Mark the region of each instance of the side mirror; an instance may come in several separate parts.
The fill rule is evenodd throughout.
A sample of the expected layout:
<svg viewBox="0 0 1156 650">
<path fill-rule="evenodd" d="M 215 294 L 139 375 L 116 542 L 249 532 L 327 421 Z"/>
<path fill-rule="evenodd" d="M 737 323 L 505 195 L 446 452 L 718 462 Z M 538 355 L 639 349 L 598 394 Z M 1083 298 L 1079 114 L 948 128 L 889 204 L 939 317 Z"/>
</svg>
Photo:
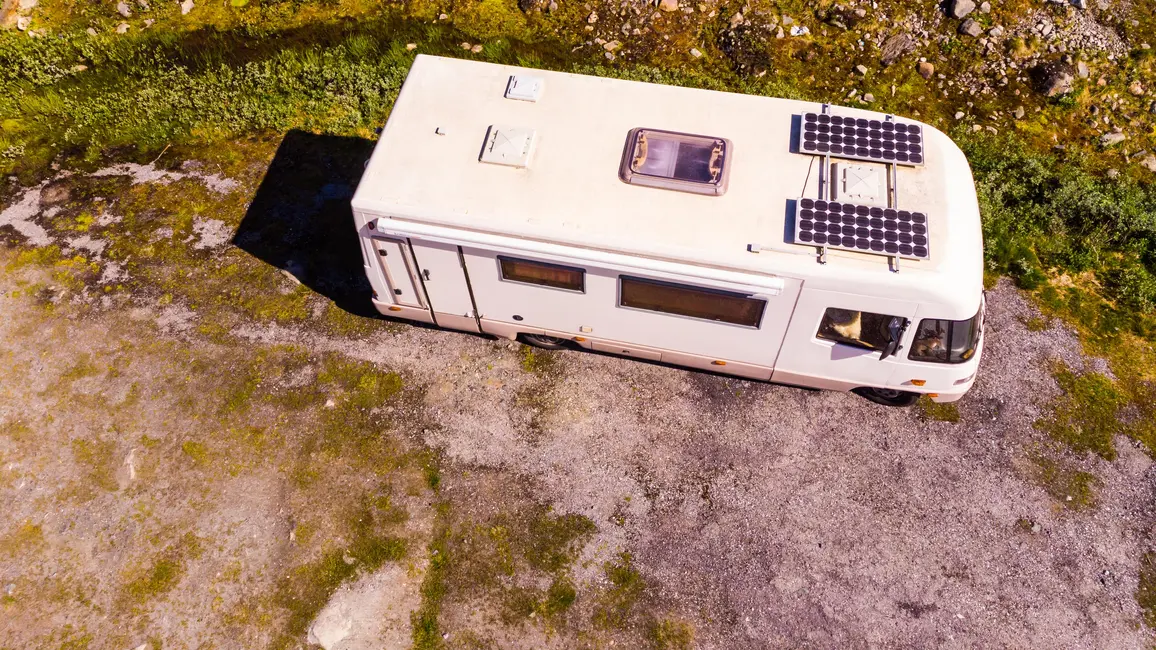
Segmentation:
<svg viewBox="0 0 1156 650">
<path fill-rule="evenodd" d="M 893 355 L 903 348 L 900 343 L 909 323 L 908 319 L 893 316 L 888 325 L 888 332 L 889 336 L 888 343 L 881 352 L 880 360 L 883 360 Z"/>
</svg>

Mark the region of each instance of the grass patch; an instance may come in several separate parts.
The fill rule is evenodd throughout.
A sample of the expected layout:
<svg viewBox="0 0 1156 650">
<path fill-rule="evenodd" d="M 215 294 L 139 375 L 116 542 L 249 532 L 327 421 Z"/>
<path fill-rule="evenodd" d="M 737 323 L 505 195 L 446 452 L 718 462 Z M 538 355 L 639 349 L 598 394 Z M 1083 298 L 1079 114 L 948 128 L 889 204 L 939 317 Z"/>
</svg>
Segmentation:
<svg viewBox="0 0 1156 650">
<path fill-rule="evenodd" d="M 607 562 L 604 566 L 605 575 L 610 584 L 609 588 L 604 592 L 593 613 L 593 622 L 597 627 L 605 629 L 622 629 L 626 626 L 633 612 L 634 607 L 646 588 L 645 580 L 634 566 L 631 554 L 623 551 L 615 561 Z"/>
<path fill-rule="evenodd" d="M 188 440 L 183 442 L 181 446 L 182 452 L 192 460 L 195 465 L 200 466 L 207 464 L 210 455 L 208 447 L 202 443 L 197 441 Z"/>
<path fill-rule="evenodd" d="M 405 558 L 406 546 L 404 539 L 388 536 L 369 536 L 356 539 L 348 549 L 336 549 L 328 551 L 319 559 L 296 569 L 280 583 L 275 598 L 276 604 L 287 612 L 285 627 L 273 647 L 283 648 L 297 645 L 312 621 L 340 586 L 362 572 L 370 573 L 388 562 L 395 562 Z"/>
<path fill-rule="evenodd" d="M 1066 508 L 1077 511 L 1094 509 L 1097 504 L 1095 490 L 1100 484 L 1099 479 L 1093 474 L 1076 469 L 1067 462 L 1059 459 L 1038 454 L 1030 458 L 1033 464 L 1032 479 L 1048 494 L 1059 502 Z"/>
<path fill-rule="evenodd" d="M 1063 393 L 1049 408 L 1050 414 L 1036 422 L 1036 427 L 1069 447 L 1077 453 L 1093 452 L 1107 460 L 1115 460 L 1116 454 L 1113 438 L 1118 434 L 1125 434 L 1129 428 L 1119 419 L 1121 409 L 1128 401 L 1110 378 L 1098 373 L 1077 374 L 1067 367 L 1060 364 L 1054 371 L 1054 376 Z"/>
<path fill-rule="evenodd" d="M 917 407 L 922 417 L 927 420 L 941 421 L 952 423 L 958 423 L 960 420 L 960 414 L 956 403 L 938 403 L 926 397 L 921 397 L 917 403 Z"/>
<path fill-rule="evenodd" d="M 420 588 L 421 601 L 419 606 L 411 615 L 411 631 L 414 650 L 437 650 L 445 645 L 441 634 L 439 618 L 441 607 L 447 591 L 448 574 L 452 558 L 450 544 L 450 528 L 447 520 L 450 507 L 447 502 L 438 503 L 434 538 L 428 546 L 429 563 Z"/>
<path fill-rule="evenodd" d="M 86 469 L 86 481 L 78 486 L 77 496 L 85 501 L 97 496 L 93 488 L 98 488 L 106 491 L 113 492 L 119 488 L 115 476 L 117 465 L 115 457 L 115 445 L 113 441 L 94 439 L 75 439 L 70 443 L 75 462 Z"/>
<path fill-rule="evenodd" d="M 1150 627 L 1156 627 L 1156 553 L 1148 552 L 1141 556 L 1139 570 L 1139 581 L 1135 595 L 1135 599 L 1142 609 L 1146 624 Z"/>
<path fill-rule="evenodd" d="M 9 558 L 15 558 L 25 553 L 38 550 L 45 545 L 42 527 L 38 524 L 34 524 L 30 520 L 26 520 L 13 531 L 0 538 L 0 557 Z"/>
<path fill-rule="evenodd" d="M 690 650 L 693 644 L 693 628 L 687 623 L 674 619 L 662 619 L 652 622 L 649 632 L 651 646 L 656 650 Z"/>
<path fill-rule="evenodd" d="M 127 581 L 124 587 L 124 597 L 131 606 L 138 608 L 145 607 L 174 588 L 183 577 L 189 560 L 199 558 L 204 550 L 201 540 L 192 533 L 187 533 L 167 548 L 149 564 L 129 570 L 126 575 Z"/>
<path fill-rule="evenodd" d="M 556 368 L 558 361 L 557 352 L 544 350 L 522 344 L 520 351 L 520 365 L 525 372 L 536 374 L 545 374 L 551 372 Z"/>
</svg>

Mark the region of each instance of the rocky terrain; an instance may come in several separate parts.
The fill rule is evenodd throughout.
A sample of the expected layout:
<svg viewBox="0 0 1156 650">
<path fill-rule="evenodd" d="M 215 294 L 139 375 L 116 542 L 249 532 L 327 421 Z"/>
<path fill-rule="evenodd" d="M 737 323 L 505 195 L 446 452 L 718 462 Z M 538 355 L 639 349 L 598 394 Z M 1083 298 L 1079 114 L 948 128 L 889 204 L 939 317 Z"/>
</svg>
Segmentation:
<svg viewBox="0 0 1156 650">
<path fill-rule="evenodd" d="M 0 443 L 0 648 L 687 648 L 1000 646 L 1134 648 L 1156 643 L 1156 545 L 1153 541 L 1156 438 L 1156 262 L 1154 8 L 1151 2 L 823 2 L 586 2 L 555 0 L 365 3 L 11 0 L 0 12 Z M 986 351 L 976 386 L 959 405 L 885 409 L 848 394 L 809 392 L 575 351 L 545 353 L 521 345 L 381 319 L 369 309 L 347 203 L 412 55 L 421 52 L 859 106 L 920 118 L 952 134 L 970 156 L 984 213 L 989 285 Z"/>
</svg>

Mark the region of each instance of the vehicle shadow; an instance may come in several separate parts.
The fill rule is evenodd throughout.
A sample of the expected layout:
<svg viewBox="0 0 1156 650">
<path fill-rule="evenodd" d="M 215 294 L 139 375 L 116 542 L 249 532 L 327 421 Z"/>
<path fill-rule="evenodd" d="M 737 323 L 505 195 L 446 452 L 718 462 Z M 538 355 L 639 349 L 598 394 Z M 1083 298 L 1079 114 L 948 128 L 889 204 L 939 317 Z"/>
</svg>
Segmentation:
<svg viewBox="0 0 1156 650">
<path fill-rule="evenodd" d="M 293 129 L 285 135 L 233 239 L 233 244 L 266 263 L 287 271 L 312 290 L 332 300 L 337 307 L 356 316 L 379 317 L 371 302 L 371 288 L 364 274 L 363 260 L 353 222 L 350 201 L 375 143 L 362 138 L 320 135 Z"/>
</svg>

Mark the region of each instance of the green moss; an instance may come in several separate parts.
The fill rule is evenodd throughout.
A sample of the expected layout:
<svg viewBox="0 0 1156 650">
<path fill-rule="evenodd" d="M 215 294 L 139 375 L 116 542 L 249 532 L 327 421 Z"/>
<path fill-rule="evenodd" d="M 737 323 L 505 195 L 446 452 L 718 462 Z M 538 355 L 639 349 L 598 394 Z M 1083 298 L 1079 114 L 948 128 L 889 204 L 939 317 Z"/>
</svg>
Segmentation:
<svg viewBox="0 0 1156 650">
<path fill-rule="evenodd" d="M 650 627 L 649 633 L 651 645 L 655 650 L 690 650 L 693 644 L 693 627 L 688 623 L 674 619 L 655 620 Z"/>
<path fill-rule="evenodd" d="M 95 487 L 111 492 L 118 489 L 115 473 L 118 464 L 115 458 L 115 442 L 104 440 L 75 439 L 70 443 L 75 462 L 86 469 L 86 479 L 79 487 L 78 496 L 85 500 L 96 496 L 90 488 Z"/>
<path fill-rule="evenodd" d="M 200 466 L 206 465 L 209 459 L 210 453 L 208 447 L 204 444 L 198 441 L 190 440 L 185 440 L 181 446 L 182 452 L 192 460 L 195 465 Z"/>
<path fill-rule="evenodd" d="M 127 581 L 124 587 L 124 597 L 130 606 L 137 608 L 146 606 L 170 591 L 178 584 L 185 574 L 188 560 L 199 558 L 203 551 L 202 541 L 195 534 L 187 533 L 157 556 L 148 564 L 128 570 L 126 574 Z"/>
<path fill-rule="evenodd" d="M 530 518 L 524 552 L 524 556 L 531 567 L 551 573 L 559 572 L 572 564 L 583 544 L 598 529 L 593 521 L 583 515 L 571 514 L 557 516 L 543 509 Z"/>
<path fill-rule="evenodd" d="M 1097 504 L 1095 490 L 1101 483 L 1095 475 L 1074 468 L 1068 462 L 1040 454 L 1031 457 L 1034 466 L 1032 477 L 1047 493 L 1067 508 L 1073 510 L 1087 510 L 1095 508 Z"/>
<path fill-rule="evenodd" d="M 633 612 L 634 607 L 646 588 L 645 580 L 634 566 L 631 554 L 623 551 L 617 560 L 604 564 L 605 574 L 611 585 L 603 594 L 593 614 L 593 622 L 598 627 L 606 629 L 620 629 L 626 626 Z"/>
<path fill-rule="evenodd" d="M 434 538 L 427 548 L 429 563 L 420 588 L 421 601 L 419 607 L 410 615 L 413 646 L 414 650 L 436 650 L 444 647 L 439 618 L 442 604 L 447 592 L 448 576 L 452 559 L 450 544 L 450 531 L 448 519 L 449 509 L 448 503 L 443 503 L 438 506 Z"/>
<path fill-rule="evenodd" d="M 1156 627 L 1156 553 L 1148 552 L 1143 555 L 1140 560 L 1138 585 L 1135 594 L 1135 598 L 1142 610 L 1146 624 L 1150 627 Z"/>
<path fill-rule="evenodd" d="M 34 524 L 30 520 L 26 520 L 14 530 L 0 537 L 0 557 L 7 558 L 14 558 L 25 553 L 38 550 L 44 546 L 43 530 L 39 524 Z"/>
<path fill-rule="evenodd" d="M 297 568 L 279 584 L 275 597 L 275 603 L 286 612 L 287 617 L 284 629 L 273 646 L 283 648 L 297 645 L 312 621 L 340 586 L 361 572 L 372 572 L 387 563 L 401 560 L 406 555 L 406 545 L 404 540 L 395 536 L 374 536 L 357 538 L 348 549 L 337 549 L 327 552 L 318 560 Z"/>
<path fill-rule="evenodd" d="M 540 374 L 547 373 L 555 369 L 558 361 L 558 356 L 556 352 L 542 350 L 526 345 L 522 345 L 520 352 L 521 357 L 520 364 L 523 370 L 529 373 Z"/>
<path fill-rule="evenodd" d="M 920 413 L 925 419 L 945 422 L 956 423 L 960 421 L 960 414 L 956 403 L 939 403 L 935 402 L 929 398 L 923 397 L 917 403 L 917 407 Z"/>
<path fill-rule="evenodd" d="M 1092 451 L 1109 461 L 1116 457 L 1113 436 L 1126 433 L 1127 426 L 1119 419 L 1120 409 L 1128 402 L 1109 377 L 1096 373 L 1077 374 L 1061 364 L 1053 374 L 1063 393 L 1048 409 L 1049 414 L 1036 422 L 1036 427 L 1078 452 Z"/>
</svg>

